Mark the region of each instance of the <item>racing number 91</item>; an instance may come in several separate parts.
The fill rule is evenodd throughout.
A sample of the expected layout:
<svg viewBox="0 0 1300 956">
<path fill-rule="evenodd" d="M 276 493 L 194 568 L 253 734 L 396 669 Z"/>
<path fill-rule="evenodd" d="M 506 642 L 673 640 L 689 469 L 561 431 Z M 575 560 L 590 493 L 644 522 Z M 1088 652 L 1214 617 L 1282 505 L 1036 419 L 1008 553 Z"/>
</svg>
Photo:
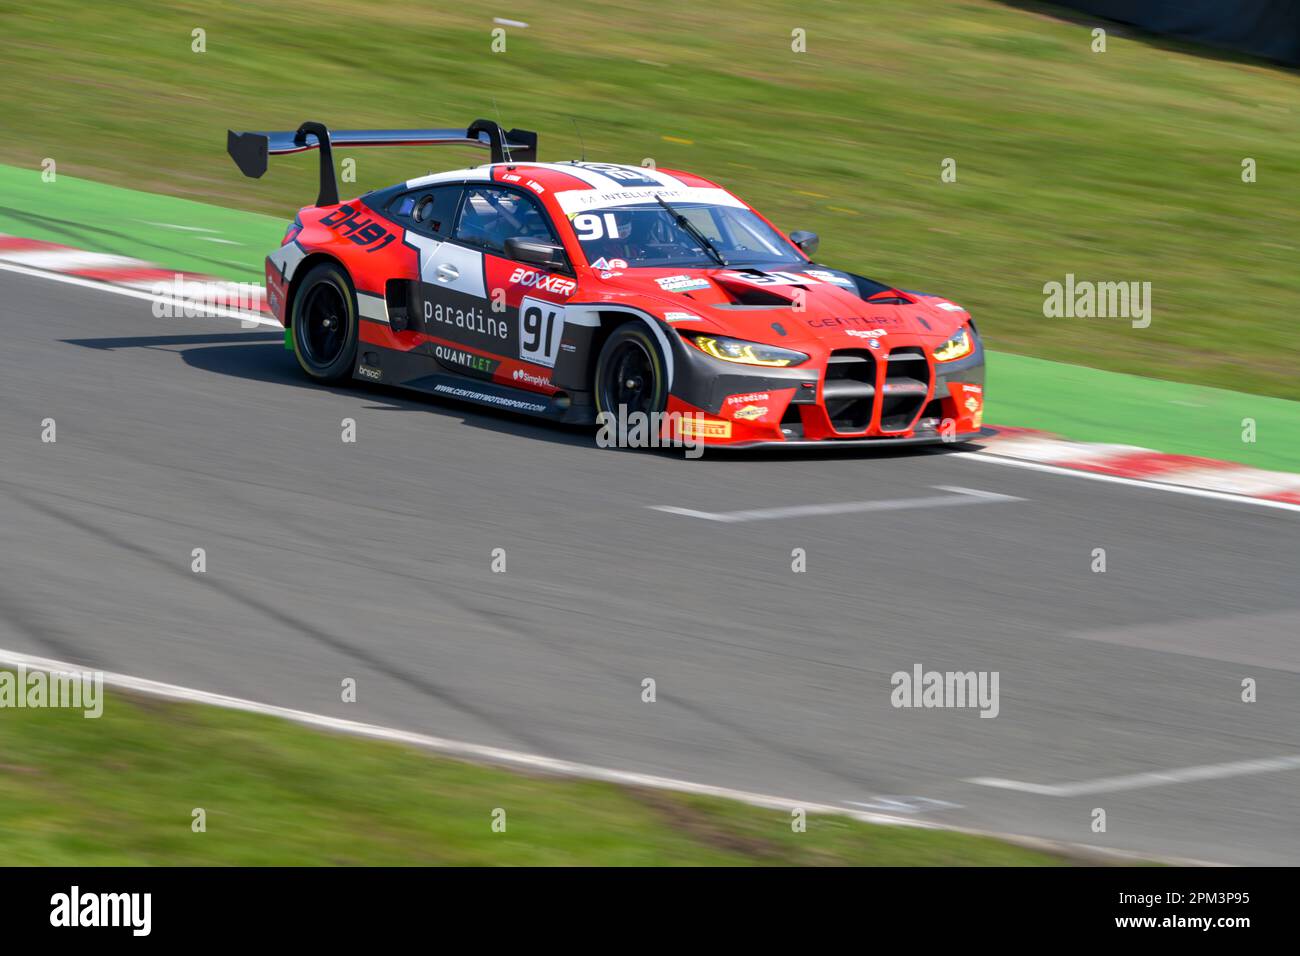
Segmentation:
<svg viewBox="0 0 1300 956">
<path fill-rule="evenodd" d="M 525 297 L 520 303 L 520 359 L 553 368 L 564 323 L 564 308 L 551 302 Z"/>
</svg>

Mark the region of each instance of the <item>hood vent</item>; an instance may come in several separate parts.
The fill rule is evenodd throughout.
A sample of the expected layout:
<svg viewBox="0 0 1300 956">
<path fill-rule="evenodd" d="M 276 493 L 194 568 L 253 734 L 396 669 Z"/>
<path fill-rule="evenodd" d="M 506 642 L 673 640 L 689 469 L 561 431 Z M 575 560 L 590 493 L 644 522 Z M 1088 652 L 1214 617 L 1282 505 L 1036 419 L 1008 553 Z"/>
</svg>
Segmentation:
<svg viewBox="0 0 1300 956">
<path fill-rule="evenodd" d="M 728 296 L 734 305 L 761 306 L 774 306 L 789 307 L 793 301 L 794 290 L 805 288 L 801 286 L 786 285 L 776 286 L 761 286 L 740 280 L 729 279 L 725 277 L 714 275 L 712 279 Z"/>
</svg>

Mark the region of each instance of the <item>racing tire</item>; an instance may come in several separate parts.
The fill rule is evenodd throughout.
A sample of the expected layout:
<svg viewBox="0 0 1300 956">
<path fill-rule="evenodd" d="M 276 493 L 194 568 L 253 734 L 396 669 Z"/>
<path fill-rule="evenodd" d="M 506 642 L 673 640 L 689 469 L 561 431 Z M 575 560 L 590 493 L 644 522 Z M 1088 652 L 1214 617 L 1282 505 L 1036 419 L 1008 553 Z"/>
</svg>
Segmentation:
<svg viewBox="0 0 1300 956">
<path fill-rule="evenodd" d="M 668 386 L 665 363 L 661 349 L 654 336 L 639 323 L 629 322 L 617 328 L 604 343 L 596 363 L 593 387 L 597 413 L 606 412 L 617 415 L 622 405 L 628 414 L 639 411 L 649 414 L 663 411 L 667 404 Z"/>
<path fill-rule="evenodd" d="M 304 278 L 294 297 L 290 322 L 293 350 L 300 366 L 311 379 L 324 383 L 333 383 L 348 378 L 354 368 L 357 350 L 359 321 L 355 293 L 347 273 L 338 264 L 327 262 L 315 266 Z"/>
</svg>

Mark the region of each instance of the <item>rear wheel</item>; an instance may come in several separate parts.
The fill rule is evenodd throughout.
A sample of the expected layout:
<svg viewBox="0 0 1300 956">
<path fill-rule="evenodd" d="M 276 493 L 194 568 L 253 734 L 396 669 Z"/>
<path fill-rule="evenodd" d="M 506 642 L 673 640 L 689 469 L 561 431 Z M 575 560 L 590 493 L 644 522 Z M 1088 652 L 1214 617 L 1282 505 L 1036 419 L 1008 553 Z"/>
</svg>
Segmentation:
<svg viewBox="0 0 1300 956">
<path fill-rule="evenodd" d="M 617 328 L 605 343 L 597 360 L 594 386 L 597 411 L 619 414 L 621 409 L 628 414 L 639 411 L 648 414 L 663 411 L 666 405 L 668 385 L 662 353 L 658 344 L 650 333 L 638 324 L 629 323 Z"/>
<path fill-rule="evenodd" d="M 358 324 L 355 294 L 344 270 L 335 263 L 321 263 L 308 273 L 295 295 L 291 318 L 292 341 L 299 364 L 310 377 L 320 382 L 336 382 L 348 377 L 354 367 L 358 337 Z"/>
</svg>

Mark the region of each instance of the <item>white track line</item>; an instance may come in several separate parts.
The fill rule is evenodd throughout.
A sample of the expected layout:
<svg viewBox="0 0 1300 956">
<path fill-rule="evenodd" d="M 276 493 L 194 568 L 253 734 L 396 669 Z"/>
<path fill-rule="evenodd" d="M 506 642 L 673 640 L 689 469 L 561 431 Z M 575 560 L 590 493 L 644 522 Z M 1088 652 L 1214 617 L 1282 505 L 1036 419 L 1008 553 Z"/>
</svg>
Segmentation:
<svg viewBox="0 0 1300 956">
<path fill-rule="evenodd" d="M 220 231 L 211 228 L 190 226 L 170 223 L 141 220 L 135 220 L 138 222 L 153 226 L 193 232 L 202 232 L 215 233 Z"/>
<path fill-rule="evenodd" d="M 600 767 L 484 745 L 480 745 L 302 711 L 111 672 L 103 672 L 104 683 L 136 693 L 266 715 L 325 730 L 416 746 L 445 754 L 561 775 L 599 780 L 620 784 L 731 799 L 766 808 L 846 815 L 866 822 L 929 828 L 934 825 L 903 816 L 848 810 L 841 806 L 802 801 L 676 779 Z M 0 649 L 0 664 L 22 665 L 31 670 L 84 673 L 85 666 Z"/>
<path fill-rule="evenodd" d="M 1241 776 L 1262 773 L 1300 769 L 1300 754 L 1277 757 L 1199 766 L 1105 778 L 1069 784 L 1047 785 L 997 778 L 968 778 L 965 782 L 983 786 L 1024 792 L 1043 796 L 1064 797 L 1113 792 Z"/>
<path fill-rule="evenodd" d="M 90 252 L 74 249 L 55 249 L 42 248 L 36 249 L 0 250 L 0 261 L 52 271 L 71 271 L 79 269 L 115 269 L 140 267 L 145 265 L 141 260 L 119 255 Z"/>
<path fill-rule="evenodd" d="M 271 705 L 112 672 L 102 672 L 105 684 L 140 694 L 272 716 L 328 731 L 410 745 L 453 756 L 565 776 L 599 780 L 621 785 L 671 791 L 733 800 L 761 808 L 843 816 L 868 823 L 950 831 L 992 837 L 1049 853 L 1069 852 L 1113 862 L 1154 860 L 1152 855 L 1090 845 L 940 824 L 905 816 L 849 809 L 845 806 L 806 801 L 555 759 L 550 757 L 463 742 Z M 0 648 L 0 665 L 23 666 L 30 670 L 81 674 L 87 669 L 83 666 Z M 1205 860 L 1164 858 L 1170 865 L 1211 866 L 1220 865 Z"/>
<path fill-rule="evenodd" d="M 181 308 L 197 309 L 212 316 L 238 319 L 243 323 L 250 323 L 282 330 L 282 326 L 272 318 L 258 314 L 208 305 L 168 295 L 159 295 L 76 276 L 59 274 L 0 261 L 0 270 L 54 281 L 71 285 L 152 302 L 161 302 Z"/>
<path fill-rule="evenodd" d="M 1273 508 L 1300 513 L 1300 504 L 1256 498 L 1242 495 L 1197 488 L 1144 479 L 1137 479 L 1080 470 L 1063 466 L 1046 464 L 1009 458 L 988 452 L 961 452 L 950 456 L 956 460 L 970 460 L 1028 469 L 1053 474 L 1065 475 L 1112 483 L 1171 492 L 1198 497 Z"/>
<path fill-rule="evenodd" d="M 937 490 L 950 491 L 951 495 L 898 499 L 802 505 L 718 513 L 707 512 L 673 506 L 646 506 L 652 510 L 710 521 L 731 523 L 785 518 L 954 506 L 981 503 L 1023 501 L 1023 498 L 973 489 L 945 486 L 934 486 Z"/>
</svg>

